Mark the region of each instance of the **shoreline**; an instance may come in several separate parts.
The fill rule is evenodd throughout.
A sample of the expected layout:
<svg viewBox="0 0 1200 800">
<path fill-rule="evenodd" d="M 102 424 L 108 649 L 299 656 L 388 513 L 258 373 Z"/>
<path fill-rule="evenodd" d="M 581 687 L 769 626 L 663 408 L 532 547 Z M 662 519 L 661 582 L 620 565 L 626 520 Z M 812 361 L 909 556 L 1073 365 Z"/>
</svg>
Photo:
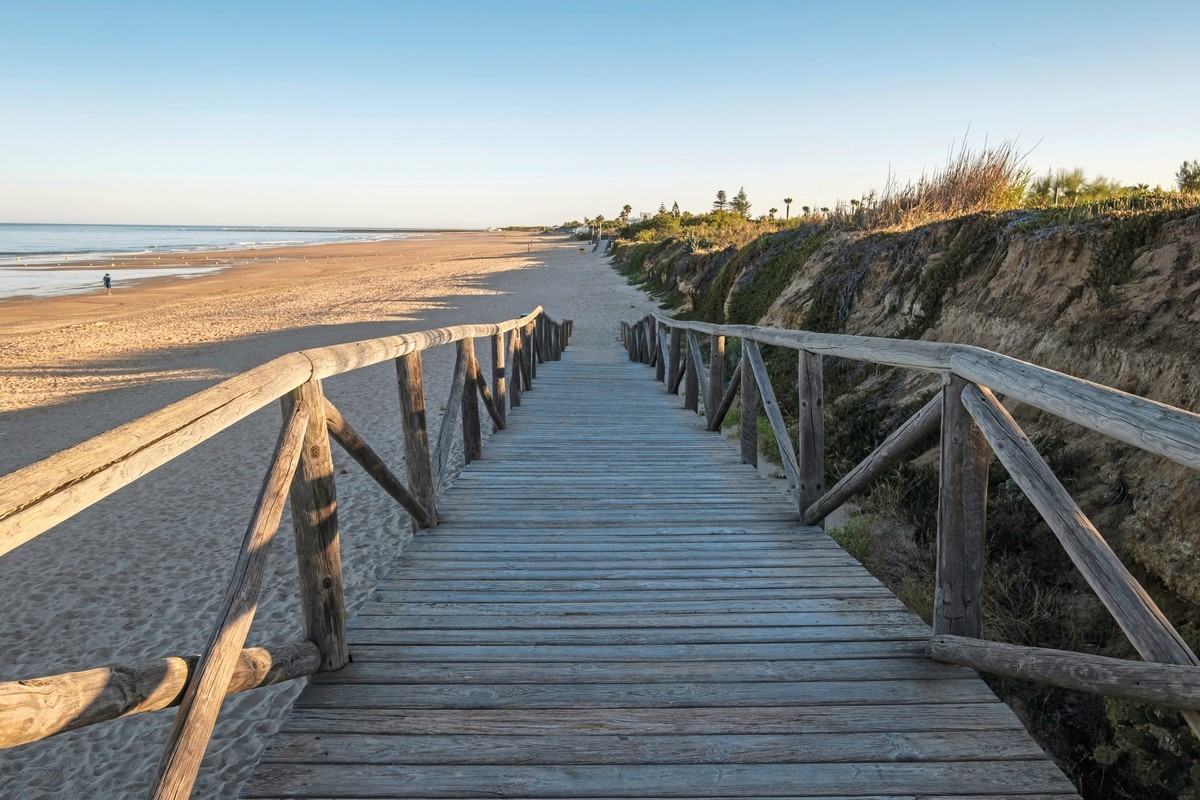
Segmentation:
<svg viewBox="0 0 1200 800">
<path fill-rule="evenodd" d="M 552 316 L 576 320 L 572 347 L 617 346 L 617 320 L 638 317 L 656 306 L 624 281 L 601 254 L 582 254 L 569 238 L 491 233 L 450 235 L 432 240 L 398 240 L 374 256 L 361 245 L 305 248 L 297 259 L 244 265 L 202 278 L 147 283 L 132 291 L 12 302 L 0 322 L 0 473 L 10 472 L 287 352 L 461 323 L 508 320 L 541 303 Z M 1 558 L 0 579 L 8 589 L 6 612 L 0 620 L 0 680 L 21 680 L 202 650 L 226 586 L 280 423 L 279 408 L 271 404 Z M 173 720 L 174 709 L 135 715 L 0 752 L 0 796 L 17 800 L 63 797 L 144 796 Z M 348 610 L 352 612 L 366 599 L 408 540 L 405 514 L 364 471 L 334 447 L 339 522 Z M 294 682 L 226 698 L 195 789 L 196 797 L 233 797 L 302 686 Z M 327 380 L 325 393 L 396 473 L 405 474 L 394 367 L 382 364 Z M 270 560 L 248 646 L 274 645 L 303 636 L 287 514 Z M 428 350 L 423 358 L 430 438 L 436 441 L 453 372 L 456 347 Z M 490 350 L 483 342 L 476 349 L 485 374 L 490 368 Z M 536 413 L 539 393 L 533 392 L 521 414 Z M 455 437 L 454 463 L 461 458 L 461 437 Z"/>
</svg>

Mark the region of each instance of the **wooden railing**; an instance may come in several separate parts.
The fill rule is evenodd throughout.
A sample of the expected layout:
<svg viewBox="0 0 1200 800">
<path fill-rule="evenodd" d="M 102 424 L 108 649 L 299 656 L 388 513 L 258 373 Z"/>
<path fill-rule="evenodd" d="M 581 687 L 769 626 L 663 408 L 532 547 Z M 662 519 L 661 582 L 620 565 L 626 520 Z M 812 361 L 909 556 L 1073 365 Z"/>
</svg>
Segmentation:
<svg viewBox="0 0 1200 800">
<path fill-rule="evenodd" d="M 0 684 L 0 747 L 11 747 L 134 713 L 180 706 L 153 785 L 152 798 L 188 798 L 225 695 L 340 668 L 348 661 L 336 497 L 330 439 L 334 440 L 409 513 L 415 530 L 436 525 L 438 499 L 447 479 L 449 458 L 456 430 L 461 430 L 466 462 L 481 457 L 480 399 L 497 431 L 505 428 L 508 407 L 519 407 L 522 393 L 531 390 L 540 363 L 559 359 L 573 331 L 571 321 L 554 322 L 539 307 L 526 316 L 497 324 L 456 326 L 309 350 L 288 354 L 0 479 L 0 556 L 265 406 L 282 400 L 284 422 L 217 618 L 202 654 L 107 667 Z M 396 365 L 408 482 L 406 487 L 323 394 L 323 379 L 390 360 Z M 287 498 L 291 500 L 305 641 L 271 649 L 243 647 L 254 616 L 269 550 Z M 438 442 L 430 455 L 421 352 L 450 342 L 457 344 L 457 359 Z M 494 368 L 490 386 L 476 359 L 474 342 L 488 338 Z"/>
<path fill-rule="evenodd" d="M 749 326 L 725 326 L 678 320 L 656 313 L 631 324 L 622 322 L 621 335 L 631 360 L 653 366 L 671 395 L 684 385 L 684 407 L 697 412 L 702 398 L 708 431 L 718 431 L 737 394 L 741 401 L 742 462 L 758 466 L 756 423 L 760 405 L 778 444 L 784 472 L 796 492 L 799 516 L 806 524 L 821 525 L 828 514 L 878 478 L 916 444 L 940 428 L 940 474 L 932 658 L 981 670 L 1105 695 L 1180 708 L 1192 730 L 1200 736 L 1200 661 L 1091 523 L 993 392 L 1038 408 L 1189 467 L 1200 468 L 1200 415 L 975 347 L 931 342 L 815 333 Z M 993 452 L 1043 517 L 1067 553 L 1145 661 L 1139 662 L 985 641 L 981 637 L 981 601 L 988 464 Z M 823 355 L 941 374 L 942 390 L 829 490 L 824 487 Z M 798 351 L 799 419 L 795 446 L 777 402 L 759 345 L 778 346 Z M 726 384 L 724 348 L 727 337 L 741 338 L 741 358 Z M 706 337 L 710 356 L 706 368 L 701 337 Z"/>
</svg>

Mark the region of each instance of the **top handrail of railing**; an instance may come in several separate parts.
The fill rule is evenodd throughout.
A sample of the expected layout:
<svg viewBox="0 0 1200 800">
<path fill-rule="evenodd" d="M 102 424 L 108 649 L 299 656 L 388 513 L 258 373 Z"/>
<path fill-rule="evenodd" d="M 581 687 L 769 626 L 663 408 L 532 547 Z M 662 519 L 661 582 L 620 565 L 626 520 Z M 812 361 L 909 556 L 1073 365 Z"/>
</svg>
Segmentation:
<svg viewBox="0 0 1200 800">
<path fill-rule="evenodd" d="M 950 372 L 1035 407 L 1194 469 L 1200 469 L 1200 415 L 981 348 L 960 344 L 824 333 L 743 325 L 723 325 L 678 319 L 653 311 L 650 316 L 665 326 L 712 335 L 749 339 L 760 343 L 799 349 L 818 354 L 930 372 Z"/>
<path fill-rule="evenodd" d="M 306 383 L 341 374 L 419 351 L 469 338 L 493 336 L 530 325 L 545 313 L 540 305 L 526 315 L 498 323 L 454 326 L 299 351 L 284 355 L 40 461 L 0 477 L 0 556 L 42 533 L 49 528 Z"/>
</svg>

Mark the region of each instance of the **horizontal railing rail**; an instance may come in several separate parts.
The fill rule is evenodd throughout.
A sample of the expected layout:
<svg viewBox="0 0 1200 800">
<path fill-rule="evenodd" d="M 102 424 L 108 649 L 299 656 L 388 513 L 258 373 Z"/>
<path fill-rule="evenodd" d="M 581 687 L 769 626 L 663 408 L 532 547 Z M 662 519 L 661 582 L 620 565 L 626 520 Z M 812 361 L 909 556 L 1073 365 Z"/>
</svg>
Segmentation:
<svg viewBox="0 0 1200 800">
<path fill-rule="evenodd" d="M 531 391 L 539 363 L 560 359 L 574 324 L 554 321 L 540 307 L 525 316 L 495 324 L 457 326 L 312 349 L 285 355 L 0 479 L 0 556 L 10 551 L 264 407 L 281 400 L 285 419 L 237 559 L 233 576 L 204 651 L 199 656 L 169 658 L 0 683 L 0 748 L 25 744 L 88 725 L 169 706 L 179 707 L 152 789 L 151 798 L 188 798 L 225 695 L 340 668 L 349 661 L 331 438 L 410 514 L 414 530 L 436 526 L 438 498 L 449 477 L 449 458 L 456 430 L 461 432 L 466 463 L 481 456 L 480 400 L 496 431 L 506 428 L 508 408 L 520 406 L 522 392 Z M 390 360 L 395 363 L 408 483 L 407 487 L 324 394 L 322 380 Z M 286 503 L 291 505 L 305 641 L 266 649 L 243 646 L 256 610 L 267 557 Z M 435 450 L 429 444 L 421 352 L 454 343 L 458 352 L 451 387 Z M 490 339 L 493 370 L 490 384 L 475 355 L 475 339 Z"/>
<path fill-rule="evenodd" d="M 621 323 L 621 337 L 632 361 L 650 365 L 671 396 L 684 387 L 684 408 L 698 412 L 702 402 L 708 431 L 718 430 L 737 393 L 741 398 L 742 462 L 758 466 L 757 420 L 762 410 L 778 446 L 782 468 L 797 497 L 797 515 L 807 524 L 819 526 L 832 511 L 869 486 L 915 446 L 937 431 L 940 436 L 940 472 L 932 656 L 939 660 L 1061 686 L 1180 708 L 1192 730 L 1200 736 L 1200 660 L 1094 527 L 993 392 L 1037 408 L 1188 467 L 1200 469 L 1200 415 L 974 346 L 687 321 L 655 312 L 633 323 Z M 1045 520 L 1078 569 L 1147 664 L 981 640 L 981 605 L 988 466 L 993 452 Z M 942 390 L 826 492 L 824 486 L 823 355 L 941 374 Z M 798 418 L 795 443 L 781 411 L 760 349 L 763 344 L 797 350 Z M 741 339 L 741 357 L 727 385 L 724 381 L 726 339 Z M 1134 691 L 1120 684 L 1129 675 L 1154 685 Z"/>
</svg>

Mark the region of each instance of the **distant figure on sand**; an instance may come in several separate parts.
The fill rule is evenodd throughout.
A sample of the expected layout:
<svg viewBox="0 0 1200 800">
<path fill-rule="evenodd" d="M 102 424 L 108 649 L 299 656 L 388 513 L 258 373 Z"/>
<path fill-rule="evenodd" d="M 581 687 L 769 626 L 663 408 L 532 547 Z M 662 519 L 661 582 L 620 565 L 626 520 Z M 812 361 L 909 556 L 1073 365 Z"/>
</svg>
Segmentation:
<svg viewBox="0 0 1200 800">
<path fill-rule="evenodd" d="M 110 274 L 106 272 L 103 277 L 104 295 L 111 295 L 111 278 Z"/>
</svg>

